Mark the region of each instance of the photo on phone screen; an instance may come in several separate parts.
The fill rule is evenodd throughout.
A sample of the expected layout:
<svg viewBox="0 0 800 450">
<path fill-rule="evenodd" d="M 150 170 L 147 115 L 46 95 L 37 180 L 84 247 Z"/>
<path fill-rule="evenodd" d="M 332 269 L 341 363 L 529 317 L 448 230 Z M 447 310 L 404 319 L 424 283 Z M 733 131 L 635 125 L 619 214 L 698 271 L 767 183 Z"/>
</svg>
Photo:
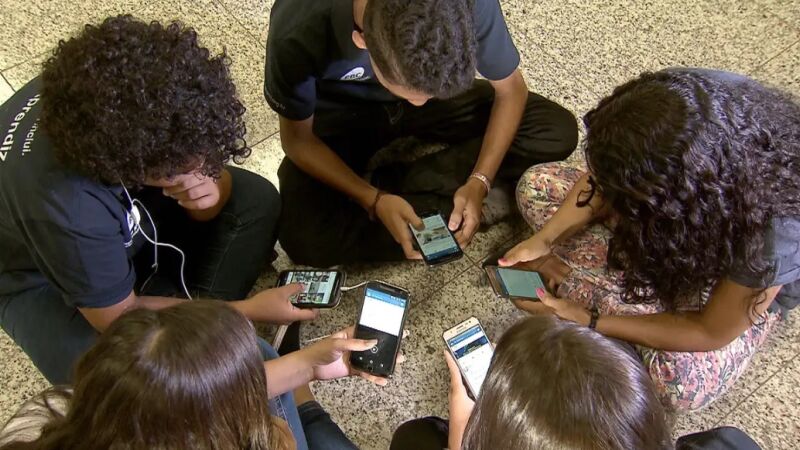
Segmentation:
<svg viewBox="0 0 800 450">
<path fill-rule="evenodd" d="M 424 229 L 418 230 L 411 226 L 409 226 L 426 263 L 431 264 L 438 264 L 451 261 L 460 258 L 463 253 L 441 214 L 439 212 L 426 214 L 421 217 L 424 225 Z"/>
<path fill-rule="evenodd" d="M 471 318 L 444 333 L 445 340 L 450 351 L 457 363 L 472 395 L 475 399 L 479 393 L 490 366 L 494 350 L 478 320 Z"/>
<path fill-rule="evenodd" d="M 375 339 L 379 342 L 370 350 L 351 353 L 351 364 L 362 370 L 381 376 L 387 376 L 392 374 L 394 370 L 395 360 L 400 347 L 404 322 L 409 303 L 408 294 L 404 290 L 379 283 L 369 282 L 365 289 L 365 295 L 355 331 L 355 338 L 368 340 Z"/>
<path fill-rule="evenodd" d="M 303 292 L 294 295 L 290 297 L 290 301 L 297 306 L 315 308 L 330 306 L 337 304 L 339 290 L 343 277 L 342 272 L 336 271 L 286 271 L 280 274 L 280 285 L 285 285 L 295 283 L 301 283 L 304 287 Z"/>
<path fill-rule="evenodd" d="M 537 288 L 545 289 L 545 286 L 540 276 L 537 272 L 508 268 L 496 267 L 497 278 L 501 284 L 504 291 L 507 296 L 512 297 L 538 299 L 538 296 L 536 292 Z"/>
</svg>

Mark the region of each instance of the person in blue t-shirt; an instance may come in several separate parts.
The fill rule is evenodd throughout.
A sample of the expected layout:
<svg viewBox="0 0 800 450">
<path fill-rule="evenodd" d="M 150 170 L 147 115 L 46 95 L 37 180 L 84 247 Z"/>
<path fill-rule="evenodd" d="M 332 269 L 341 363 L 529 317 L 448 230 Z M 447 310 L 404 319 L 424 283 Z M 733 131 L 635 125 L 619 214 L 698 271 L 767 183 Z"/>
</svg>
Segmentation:
<svg viewBox="0 0 800 450">
<path fill-rule="evenodd" d="M 282 192 L 283 216 L 279 242 L 294 262 L 322 267 L 352 262 L 418 259 L 422 256 L 413 247 L 409 225 L 421 226 L 419 215 L 428 210 L 441 210 L 462 247 L 468 245 L 480 225 L 487 226 L 511 216 L 515 181 L 532 164 L 565 159 L 576 149 L 577 124 L 573 115 L 557 103 L 529 91 L 519 67 L 520 59 L 497 0 L 277 0 L 271 10 L 266 60 L 265 95 L 268 103 L 280 116 L 280 138 L 286 156 L 278 172 Z M 375 152 L 403 136 L 447 144 L 443 150 L 410 161 L 378 165 Z M 486 79 L 476 81 L 476 72 Z"/>
<path fill-rule="evenodd" d="M 288 301 L 298 286 L 263 292 L 245 300 L 260 272 L 271 261 L 281 204 L 275 186 L 260 176 L 226 164 L 244 160 L 251 151 L 245 140 L 244 109 L 230 76 L 227 55 L 212 55 L 198 43 L 196 31 L 178 24 L 143 23 L 125 15 L 106 19 L 100 26 L 86 26 L 80 35 L 60 43 L 40 74 L 0 107 L 0 309 L 0 325 L 53 384 L 69 382 L 72 364 L 123 311 L 134 308 L 161 308 L 183 300 L 186 296 L 224 299 L 253 320 L 285 323 L 314 317 L 316 312 L 295 310 Z"/>
</svg>

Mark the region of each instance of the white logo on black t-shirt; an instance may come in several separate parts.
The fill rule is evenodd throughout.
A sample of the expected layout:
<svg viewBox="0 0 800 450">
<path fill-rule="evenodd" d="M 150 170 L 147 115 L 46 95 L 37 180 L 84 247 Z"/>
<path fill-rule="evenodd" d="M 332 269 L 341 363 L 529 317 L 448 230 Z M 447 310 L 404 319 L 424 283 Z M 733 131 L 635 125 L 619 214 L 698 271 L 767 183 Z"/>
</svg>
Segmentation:
<svg viewBox="0 0 800 450">
<path fill-rule="evenodd" d="M 362 67 L 356 67 L 348 72 L 339 79 L 345 81 L 350 81 L 364 79 L 365 69 Z"/>
<path fill-rule="evenodd" d="M 140 224 L 139 224 L 141 217 L 137 207 L 134 204 L 129 211 L 126 211 L 126 217 L 131 239 L 124 244 L 127 249 L 133 244 L 133 238 L 139 233 L 140 229 Z"/>
</svg>

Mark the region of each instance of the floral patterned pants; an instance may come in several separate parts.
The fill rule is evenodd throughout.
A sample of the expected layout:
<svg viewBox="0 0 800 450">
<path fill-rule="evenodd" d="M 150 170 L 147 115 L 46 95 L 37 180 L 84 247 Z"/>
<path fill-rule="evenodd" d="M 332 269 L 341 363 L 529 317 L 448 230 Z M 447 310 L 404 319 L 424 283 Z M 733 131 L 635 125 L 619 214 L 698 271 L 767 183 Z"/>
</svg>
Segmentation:
<svg viewBox="0 0 800 450">
<path fill-rule="evenodd" d="M 635 347 L 650 374 L 663 404 L 670 410 L 681 411 L 697 410 L 709 404 L 726 392 L 745 371 L 751 358 L 766 339 L 771 329 L 781 318 L 779 313 L 770 312 L 761 323 L 756 324 L 723 348 L 707 352 L 682 352 L 664 351 L 641 346 Z M 662 312 L 661 306 L 652 304 L 638 305 L 621 302 L 620 272 L 608 270 L 606 259 L 611 232 L 604 225 L 596 224 L 579 232 L 564 243 L 554 248 L 553 253 L 572 269 L 558 288 L 558 297 L 578 302 L 588 308 L 596 306 L 602 314 L 624 315 L 647 314 Z M 526 221 L 536 232 L 556 212 L 575 182 L 586 172 L 562 162 L 535 165 L 523 175 L 518 184 L 516 195 L 519 208 Z M 697 310 L 699 306 L 683 308 Z"/>
</svg>

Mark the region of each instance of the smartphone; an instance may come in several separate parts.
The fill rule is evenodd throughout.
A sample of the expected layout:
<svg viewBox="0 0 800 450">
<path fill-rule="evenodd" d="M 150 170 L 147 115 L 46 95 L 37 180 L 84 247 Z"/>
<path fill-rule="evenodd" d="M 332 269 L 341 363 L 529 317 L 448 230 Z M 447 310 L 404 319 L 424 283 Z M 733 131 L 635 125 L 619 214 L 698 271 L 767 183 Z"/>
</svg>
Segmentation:
<svg viewBox="0 0 800 450">
<path fill-rule="evenodd" d="M 466 385 L 474 400 L 478 395 L 492 360 L 494 349 L 485 333 L 484 329 L 475 317 L 470 318 L 444 332 L 443 337 L 448 349 L 458 365 Z"/>
<path fill-rule="evenodd" d="M 294 295 L 289 299 L 293 305 L 299 308 L 332 308 L 338 305 L 341 295 L 341 288 L 345 282 L 346 275 L 340 271 L 287 270 L 279 273 L 278 286 L 283 286 L 288 284 L 297 283 L 303 284 L 304 288 L 303 292 Z"/>
<path fill-rule="evenodd" d="M 424 225 L 424 230 L 418 230 L 409 224 L 413 236 L 426 264 L 430 266 L 439 265 L 459 259 L 463 256 L 463 252 L 453 234 L 448 228 L 444 218 L 439 212 L 426 212 L 420 216 Z"/>
<path fill-rule="evenodd" d="M 409 306 L 409 294 L 406 290 L 382 282 L 370 281 L 365 286 L 364 297 L 357 321 L 354 338 L 359 339 L 377 339 L 377 344 L 369 350 L 351 353 L 350 364 L 360 370 L 382 377 L 390 377 L 394 371 L 396 358 L 400 349 L 403 329 Z"/>
<path fill-rule="evenodd" d="M 537 288 L 546 289 L 545 285 L 539 273 L 532 271 L 488 265 L 484 267 L 490 283 L 496 295 L 503 298 L 529 300 L 538 300 L 539 298 L 536 292 Z"/>
</svg>

